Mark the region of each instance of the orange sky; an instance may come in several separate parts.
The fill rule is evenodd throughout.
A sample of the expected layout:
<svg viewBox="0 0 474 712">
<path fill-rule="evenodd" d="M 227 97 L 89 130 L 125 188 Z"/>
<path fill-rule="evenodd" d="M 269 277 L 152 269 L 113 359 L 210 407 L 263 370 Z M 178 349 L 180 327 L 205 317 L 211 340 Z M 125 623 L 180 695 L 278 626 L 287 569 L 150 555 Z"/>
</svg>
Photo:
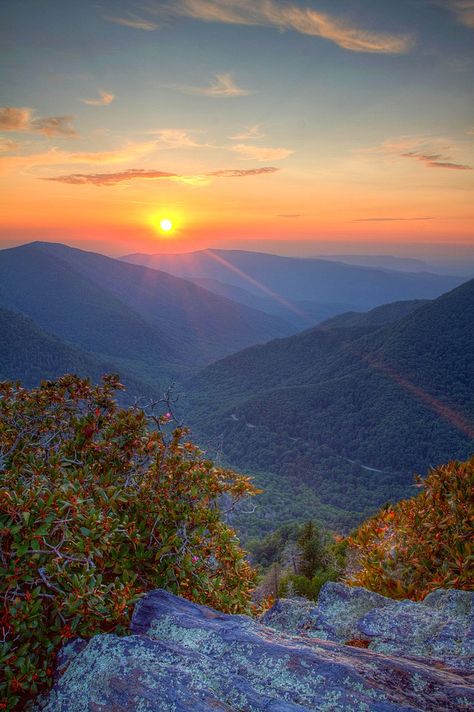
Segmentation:
<svg viewBox="0 0 474 712">
<path fill-rule="evenodd" d="M 116 17 L 116 5 L 81 4 L 80 10 L 52 2 L 41 8 L 31 2 L 27 18 L 15 2 L 7 3 L 6 41 L 10 60 L 5 70 L 4 105 L 0 108 L 2 201 L 0 241 L 5 246 L 35 239 L 49 239 L 90 246 L 112 254 L 135 251 L 179 251 L 219 245 L 252 248 L 263 241 L 310 242 L 437 243 L 469 244 L 473 239 L 474 116 L 469 87 L 472 68 L 472 29 L 468 15 L 448 3 L 444 10 L 427 1 L 414 26 L 408 13 L 387 3 L 362 2 L 356 13 L 350 4 L 341 16 L 334 15 L 327 1 L 288 5 L 277 2 L 178 0 L 165 18 L 160 16 L 160 3 L 148 5 L 131 4 L 129 12 Z M 174 220 L 173 232 L 165 237 L 156 226 L 162 216 Z M 304 9 L 307 24 L 301 26 L 297 18 Z"/>
</svg>

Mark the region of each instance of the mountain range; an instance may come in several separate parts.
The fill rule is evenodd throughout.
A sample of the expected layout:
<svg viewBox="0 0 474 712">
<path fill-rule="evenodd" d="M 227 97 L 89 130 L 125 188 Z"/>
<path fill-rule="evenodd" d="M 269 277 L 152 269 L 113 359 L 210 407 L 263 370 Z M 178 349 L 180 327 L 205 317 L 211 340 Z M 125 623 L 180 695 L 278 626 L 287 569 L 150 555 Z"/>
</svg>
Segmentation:
<svg viewBox="0 0 474 712">
<path fill-rule="evenodd" d="M 265 488 L 286 490 L 286 506 L 273 511 L 273 518 L 284 520 L 292 508 L 300 512 L 308 507 L 329 523 L 345 521 L 349 525 L 387 501 L 412 494 L 414 470 L 424 474 L 429 466 L 454 458 L 465 459 L 473 450 L 474 424 L 474 279 L 432 301 L 391 304 L 365 314 L 345 314 L 297 335 L 249 348 L 207 367 L 188 384 L 188 418 L 207 445 L 223 452 L 231 465 L 261 473 L 259 481 Z M 274 495 L 264 502 L 262 517 L 276 502 Z"/>
<path fill-rule="evenodd" d="M 167 273 L 125 263 L 94 253 L 71 248 L 64 245 L 39 242 L 0 251 L 0 305 L 29 317 L 41 328 L 71 345 L 115 364 L 115 368 L 128 371 L 140 379 L 166 384 L 189 370 L 250 345 L 290 333 L 292 329 L 281 319 L 227 299 Z"/>
<path fill-rule="evenodd" d="M 459 278 L 422 273 L 404 273 L 313 259 L 282 258 L 258 253 L 212 251 L 147 259 L 153 266 L 135 264 L 58 244 L 38 242 L 0 251 L 0 379 L 21 380 L 27 387 L 70 371 L 98 380 L 104 372 L 118 372 L 131 397 L 156 398 L 174 381 L 181 395 L 180 413 L 212 457 L 251 473 L 266 491 L 258 499 L 257 514 L 236 513 L 235 521 L 247 535 L 261 534 L 288 520 L 314 517 L 335 528 L 348 528 L 386 501 L 413 494 L 413 473 L 451 458 L 466 458 L 473 449 L 474 389 L 474 280 L 458 286 Z M 297 330 L 308 321 L 311 329 Z M 184 273 L 179 277 L 163 269 Z"/>
<path fill-rule="evenodd" d="M 196 252 L 180 254 L 134 254 L 123 257 L 124 261 L 166 271 L 181 277 L 195 281 L 209 289 L 246 304 L 252 304 L 265 311 L 276 314 L 292 324 L 295 332 L 311 326 L 329 317 L 348 310 L 366 310 L 389 302 L 422 298 L 431 299 L 460 284 L 463 278 L 422 272 L 410 273 L 370 266 L 347 264 L 320 258 L 307 258 L 285 257 L 263 253 L 233 250 L 204 250 Z"/>
</svg>

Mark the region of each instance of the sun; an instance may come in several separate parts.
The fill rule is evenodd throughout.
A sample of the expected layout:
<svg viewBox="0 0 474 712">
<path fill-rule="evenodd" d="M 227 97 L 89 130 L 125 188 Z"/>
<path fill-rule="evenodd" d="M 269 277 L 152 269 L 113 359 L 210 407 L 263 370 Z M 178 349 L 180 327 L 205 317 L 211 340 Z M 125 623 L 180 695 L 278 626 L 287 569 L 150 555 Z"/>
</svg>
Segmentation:
<svg viewBox="0 0 474 712">
<path fill-rule="evenodd" d="M 173 227 L 173 223 L 171 219 L 167 218 L 164 218 L 160 220 L 160 228 L 162 231 L 167 233 L 172 231 Z"/>
</svg>

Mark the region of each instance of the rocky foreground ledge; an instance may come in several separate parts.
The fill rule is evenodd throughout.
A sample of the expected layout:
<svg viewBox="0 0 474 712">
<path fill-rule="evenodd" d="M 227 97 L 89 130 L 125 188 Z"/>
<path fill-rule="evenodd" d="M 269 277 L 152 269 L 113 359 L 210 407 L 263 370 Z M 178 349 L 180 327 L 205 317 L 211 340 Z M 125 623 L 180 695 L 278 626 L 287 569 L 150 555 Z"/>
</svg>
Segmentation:
<svg viewBox="0 0 474 712">
<path fill-rule="evenodd" d="M 421 603 L 395 602 L 362 589 L 350 588 L 340 584 L 325 584 L 317 605 L 301 599 L 288 599 L 278 602 L 259 622 L 245 616 L 226 615 L 158 590 L 149 593 L 135 606 L 130 636 L 98 635 L 88 642 L 76 641 L 61 653 L 59 677 L 47 700 L 36 708 L 46 712 L 289 712 L 363 712 L 464 711 L 474 709 L 473 675 L 469 673 L 473 652 L 474 594 L 460 591 L 436 591 Z"/>
</svg>

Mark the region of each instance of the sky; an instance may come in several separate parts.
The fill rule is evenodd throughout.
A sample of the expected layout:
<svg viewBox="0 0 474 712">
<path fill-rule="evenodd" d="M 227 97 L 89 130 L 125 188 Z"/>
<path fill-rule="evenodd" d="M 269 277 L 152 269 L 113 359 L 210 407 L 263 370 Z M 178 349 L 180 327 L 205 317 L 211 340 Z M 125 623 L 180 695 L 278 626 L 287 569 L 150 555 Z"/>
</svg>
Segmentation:
<svg viewBox="0 0 474 712">
<path fill-rule="evenodd" d="M 136 252 L 176 252 L 213 247 L 256 249 L 291 254 L 354 252 L 421 254 L 434 250 L 448 254 L 473 246 L 474 122 L 473 90 L 474 46 L 474 0 L 168 0 L 124 1 L 4 0 L 2 7 L 3 61 L 0 106 L 0 151 L 1 181 L 0 248 L 35 240 L 58 241 L 115 255 Z M 174 226 L 166 233 L 159 225 L 164 218 Z"/>
</svg>

